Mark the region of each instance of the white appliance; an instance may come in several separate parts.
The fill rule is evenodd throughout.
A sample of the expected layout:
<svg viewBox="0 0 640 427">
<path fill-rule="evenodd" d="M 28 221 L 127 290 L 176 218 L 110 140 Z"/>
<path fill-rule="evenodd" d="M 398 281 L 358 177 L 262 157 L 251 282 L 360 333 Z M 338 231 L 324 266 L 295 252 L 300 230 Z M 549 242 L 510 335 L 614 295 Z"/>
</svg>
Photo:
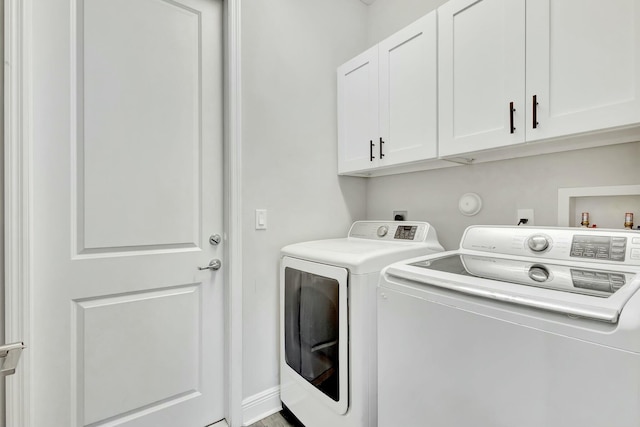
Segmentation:
<svg viewBox="0 0 640 427">
<path fill-rule="evenodd" d="M 284 407 L 292 413 L 307 427 L 376 427 L 376 289 L 381 269 L 388 264 L 407 258 L 444 251 L 438 241 L 435 229 L 425 222 L 358 221 L 351 226 L 347 238 L 320 240 L 290 245 L 283 248 L 280 274 L 281 292 L 281 399 Z"/>
<path fill-rule="evenodd" d="M 396 263 L 383 270 L 378 290 L 379 408 L 379 426 L 498 427 L 635 427 L 640 426 L 640 292 L 640 233 L 631 231 L 571 228 L 505 227 L 473 226 L 466 229 L 458 250 Z"/>
</svg>

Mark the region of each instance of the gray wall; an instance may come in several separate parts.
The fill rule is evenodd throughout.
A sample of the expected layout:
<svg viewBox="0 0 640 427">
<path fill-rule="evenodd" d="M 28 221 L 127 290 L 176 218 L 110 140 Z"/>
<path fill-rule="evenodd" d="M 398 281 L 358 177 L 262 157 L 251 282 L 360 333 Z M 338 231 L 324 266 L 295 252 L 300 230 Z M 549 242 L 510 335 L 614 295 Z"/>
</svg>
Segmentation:
<svg viewBox="0 0 640 427">
<path fill-rule="evenodd" d="M 535 225 L 556 226 L 557 220 L 558 188 L 640 184 L 640 169 L 637 165 L 640 154 L 640 142 L 604 147 L 464 166 L 370 179 L 367 188 L 367 217 L 372 218 L 391 218 L 392 209 L 409 210 L 409 219 L 429 221 L 437 230 L 440 241 L 447 250 L 457 248 L 464 229 L 471 224 L 516 224 L 516 209 L 534 208 Z M 458 199 L 467 192 L 474 192 L 481 196 L 484 204 L 480 213 L 472 217 L 463 216 L 458 210 Z M 618 221 L 621 229 L 625 210 L 623 210 Z M 601 198 L 597 203 L 611 203 Z"/>
<path fill-rule="evenodd" d="M 267 1 L 244 1 L 242 8 L 242 62 L 243 144 L 242 148 L 243 188 L 243 346 L 243 393 L 245 398 L 278 386 L 279 254 L 280 248 L 290 243 L 323 238 L 345 236 L 351 221 L 365 217 L 365 179 L 337 176 L 336 67 L 366 48 L 366 6 L 357 0 L 272 0 Z M 268 230 L 255 230 L 254 211 L 260 208 L 268 209 Z"/>
<path fill-rule="evenodd" d="M 443 4 L 448 0 L 377 0 L 368 8 L 368 24 L 367 37 L 368 45 L 372 46 L 431 11 Z"/>
</svg>

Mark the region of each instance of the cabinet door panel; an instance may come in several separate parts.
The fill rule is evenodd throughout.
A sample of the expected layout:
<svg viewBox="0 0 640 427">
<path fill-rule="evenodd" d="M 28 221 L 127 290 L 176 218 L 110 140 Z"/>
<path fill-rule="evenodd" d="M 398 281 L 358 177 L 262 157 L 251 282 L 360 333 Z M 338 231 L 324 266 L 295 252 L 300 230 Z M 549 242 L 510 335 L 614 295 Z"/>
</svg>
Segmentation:
<svg viewBox="0 0 640 427">
<path fill-rule="evenodd" d="M 342 173 L 358 171 L 377 166 L 378 156 L 377 152 L 379 135 L 378 126 L 378 46 L 370 49 L 338 68 L 338 156 L 338 172 Z M 373 162 L 370 157 L 370 140 L 375 144 L 374 157 Z"/>
<path fill-rule="evenodd" d="M 440 119 L 439 151 L 441 156 L 460 154 L 524 142 L 525 15 L 525 0 L 451 0 L 438 10 L 440 47 L 439 57 Z M 515 130 L 511 133 L 510 102 L 514 103 L 513 123 Z"/>
<path fill-rule="evenodd" d="M 594 0 L 533 0 L 527 2 L 527 140 L 534 140 L 619 126 L 640 122 L 640 5 L 637 0 L 612 0 L 605 2 Z M 533 129 L 533 95 L 537 95 L 537 128 Z"/>
<path fill-rule="evenodd" d="M 437 158 L 437 33 L 436 12 L 434 11 L 380 43 L 379 47 L 380 109 L 380 131 L 383 142 L 384 158 L 380 161 L 383 166 L 420 160 Z"/>
</svg>

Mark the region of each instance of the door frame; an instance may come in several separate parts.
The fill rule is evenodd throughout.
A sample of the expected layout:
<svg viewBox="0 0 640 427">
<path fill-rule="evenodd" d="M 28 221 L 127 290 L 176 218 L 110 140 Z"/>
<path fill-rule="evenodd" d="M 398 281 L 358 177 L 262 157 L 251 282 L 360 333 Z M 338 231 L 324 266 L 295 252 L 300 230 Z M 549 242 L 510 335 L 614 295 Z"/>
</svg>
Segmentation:
<svg viewBox="0 0 640 427">
<path fill-rule="evenodd" d="M 33 208 L 32 201 L 32 139 L 31 116 L 32 105 L 31 90 L 32 64 L 31 29 L 33 0 L 5 0 L 4 40 L 5 54 L 4 104 L 5 108 L 4 149 L 5 201 L 5 328 L 7 342 L 23 341 L 29 346 L 31 342 L 31 273 L 35 268 L 30 249 L 36 244 L 32 231 Z M 242 354 L 242 285 L 241 160 L 241 0 L 224 0 L 224 37 L 225 41 L 224 68 L 224 211 L 225 257 L 227 264 L 224 269 L 225 321 L 225 417 L 230 427 L 240 426 L 242 422 L 242 358 L 236 356 Z M 12 426 L 32 427 L 30 394 L 33 383 L 30 352 L 25 350 L 15 375 L 7 379 L 6 408 L 6 424 Z"/>
</svg>

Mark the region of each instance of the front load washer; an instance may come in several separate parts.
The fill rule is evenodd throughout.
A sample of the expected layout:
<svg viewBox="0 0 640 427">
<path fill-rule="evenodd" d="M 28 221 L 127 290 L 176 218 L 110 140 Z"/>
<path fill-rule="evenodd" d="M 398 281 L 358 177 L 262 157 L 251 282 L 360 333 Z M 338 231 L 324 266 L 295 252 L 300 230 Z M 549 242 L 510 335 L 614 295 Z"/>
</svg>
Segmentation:
<svg viewBox="0 0 640 427">
<path fill-rule="evenodd" d="M 467 229 L 457 250 L 392 264 L 383 270 L 379 289 L 378 306 L 379 426 L 498 427 L 640 427 L 640 233 L 634 231 L 574 228 L 472 226 Z"/>
<path fill-rule="evenodd" d="M 372 427 L 377 425 L 376 398 L 376 287 L 382 267 L 399 260 L 444 251 L 438 241 L 435 229 L 425 222 L 358 221 L 353 224 L 346 238 L 320 240 L 289 245 L 283 248 L 280 272 L 281 308 L 280 316 L 281 332 L 280 356 L 281 398 L 283 405 L 307 427 Z"/>
</svg>

